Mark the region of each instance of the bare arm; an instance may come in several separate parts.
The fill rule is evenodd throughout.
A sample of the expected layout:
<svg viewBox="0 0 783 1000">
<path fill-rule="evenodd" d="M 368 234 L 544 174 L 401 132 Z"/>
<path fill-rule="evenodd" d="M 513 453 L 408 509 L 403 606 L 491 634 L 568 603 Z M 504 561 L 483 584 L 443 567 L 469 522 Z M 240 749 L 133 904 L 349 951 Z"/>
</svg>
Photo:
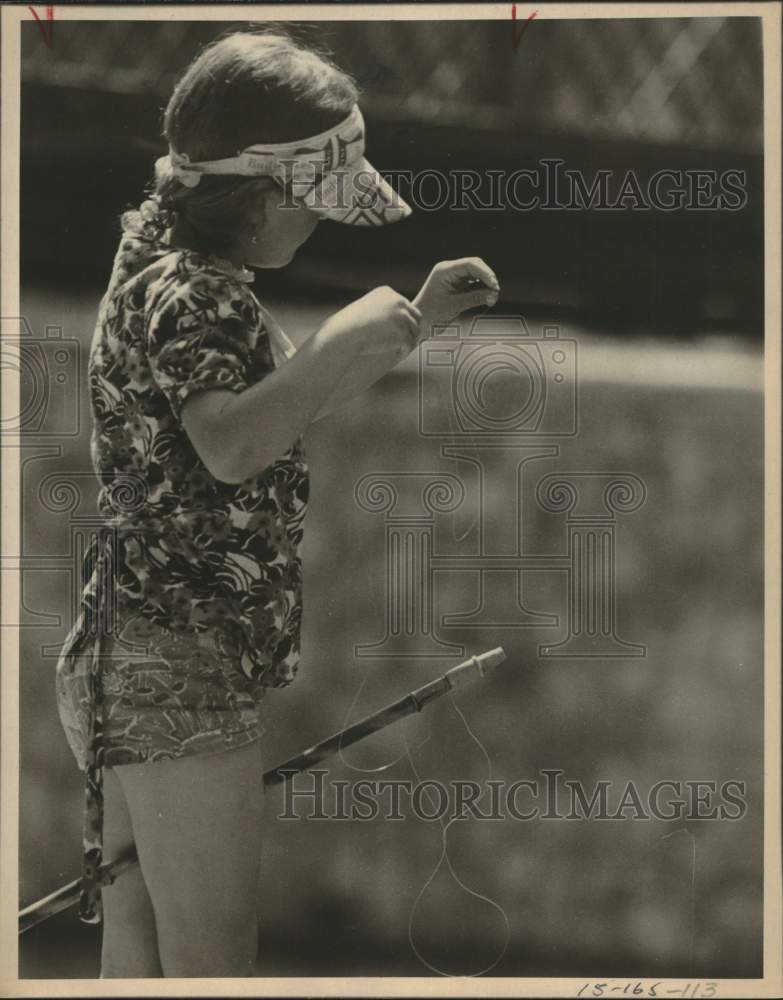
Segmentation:
<svg viewBox="0 0 783 1000">
<path fill-rule="evenodd" d="M 285 364 L 242 392 L 218 389 L 211 389 L 191 395 L 184 403 L 181 414 L 183 426 L 200 458 L 215 478 L 227 483 L 240 483 L 266 468 L 282 455 L 305 430 L 354 360 L 364 353 L 369 357 L 388 356 L 391 350 L 399 358 L 408 353 L 418 334 L 419 314 L 406 299 L 385 287 L 375 290 L 331 317 Z"/>
<path fill-rule="evenodd" d="M 402 359 L 399 352 L 390 352 L 382 354 L 360 355 L 350 363 L 333 390 L 319 409 L 313 420 L 317 421 L 337 410 L 368 389 L 388 372 L 399 364 Z"/>
<path fill-rule="evenodd" d="M 182 424 L 204 465 L 218 480 L 237 484 L 265 469 L 288 450 L 309 424 L 369 386 L 404 358 L 422 337 L 430 337 L 433 324 L 447 322 L 465 309 L 484 303 L 494 305 L 499 289 L 494 273 L 478 257 L 438 263 L 412 304 L 388 287 L 377 288 L 330 318 L 284 365 L 241 393 L 213 388 L 190 396 L 182 407 Z M 461 282 L 472 276 L 482 283 L 481 290 L 462 291 Z"/>
<path fill-rule="evenodd" d="M 433 325 L 447 323 L 466 309 L 482 305 L 495 305 L 500 289 L 495 273 L 479 258 L 464 258 L 458 260 L 440 262 L 432 271 L 413 303 L 421 312 L 419 341 L 430 338 Z M 320 420 L 364 391 L 401 361 L 405 355 L 393 353 L 359 356 L 349 365 L 332 392 L 318 411 L 314 419 Z M 477 286 L 471 288 L 471 281 Z"/>
</svg>

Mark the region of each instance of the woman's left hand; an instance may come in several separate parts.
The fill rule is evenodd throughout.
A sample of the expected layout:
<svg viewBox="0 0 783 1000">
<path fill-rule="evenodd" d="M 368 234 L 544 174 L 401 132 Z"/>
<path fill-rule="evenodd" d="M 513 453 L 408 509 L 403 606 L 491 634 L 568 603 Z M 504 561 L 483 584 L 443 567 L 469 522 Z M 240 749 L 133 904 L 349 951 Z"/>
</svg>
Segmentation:
<svg viewBox="0 0 783 1000">
<path fill-rule="evenodd" d="M 421 330 L 421 340 L 430 337 L 432 324 L 447 324 L 467 309 L 483 305 L 494 306 L 498 299 L 500 288 L 497 278 L 491 268 L 477 256 L 457 260 L 440 262 L 433 269 L 413 302 L 422 313 Z M 479 287 L 470 287 L 469 282 L 477 280 L 482 283 Z"/>
</svg>

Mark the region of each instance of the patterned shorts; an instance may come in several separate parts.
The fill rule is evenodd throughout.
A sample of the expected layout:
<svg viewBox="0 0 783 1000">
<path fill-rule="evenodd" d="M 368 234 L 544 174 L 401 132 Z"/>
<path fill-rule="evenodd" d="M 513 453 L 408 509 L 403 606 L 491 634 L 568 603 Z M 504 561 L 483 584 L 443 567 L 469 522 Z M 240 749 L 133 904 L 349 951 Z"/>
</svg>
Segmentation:
<svg viewBox="0 0 783 1000">
<path fill-rule="evenodd" d="M 198 754 L 210 754 L 246 745 L 262 735 L 257 708 L 264 691 L 254 689 L 238 665 L 238 658 L 227 643 L 223 634 L 215 630 L 185 635 L 170 632 L 138 616 L 128 621 L 115 637 L 104 638 L 101 649 L 104 766 L 158 761 Z M 56 673 L 57 706 L 67 740 L 81 770 L 85 770 L 90 706 L 89 674 L 92 651 L 88 649 L 60 659 Z"/>
<path fill-rule="evenodd" d="M 69 744 L 80 768 L 85 772 L 80 918 L 87 923 L 99 923 L 102 917 L 101 887 L 104 883 L 103 848 L 103 768 L 117 765 L 175 759 L 190 755 L 211 754 L 245 746 L 263 735 L 256 708 L 264 689 L 253 685 L 239 667 L 239 656 L 224 631 L 213 630 L 187 635 L 173 633 L 138 616 L 126 620 L 124 627 L 101 641 L 97 675 L 93 670 L 93 642 L 80 640 L 65 646 L 56 666 L 56 688 L 58 711 Z"/>
</svg>

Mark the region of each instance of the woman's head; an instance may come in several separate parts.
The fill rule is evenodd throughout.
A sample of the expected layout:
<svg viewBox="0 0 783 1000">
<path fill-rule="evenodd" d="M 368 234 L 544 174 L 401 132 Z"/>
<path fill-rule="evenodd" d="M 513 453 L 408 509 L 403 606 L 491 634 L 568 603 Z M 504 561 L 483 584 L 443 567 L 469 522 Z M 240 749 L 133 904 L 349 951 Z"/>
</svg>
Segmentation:
<svg viewBox="0 0 783 1000">
<path fill-rule="evenodd" d="M 206 47 L 189 66 L 174 89 L 164 114 L 164 134 L 171 148 L 194 162 L 227 158 L 256 143 L 285 143 L 323 132 L 344 120 L 357 100 L 357 89 L 351 78 L 323 56 L 278 31 L 238 32 L 221 38 Z M 196 187 L 186 187 L 167 168 L 156 177 L 156 193 L 162 205 L 176 211 L 177 235 L 194 249 L 263 266 L 282 266 L 313 231 L 318 219 L 304 208 L 278 210 L 283 190 L 268 177 L 203 176 Z"/>
<path fill-rule="evenodd" d="M 187 69 L 177 84 L 165 112 L 164 133 L 172 147 L 195 161 L 228 157 L 257 142 L 279 143 L 292 141 L 327 130 L 346 117 L 357 100 L 357 90 L 351 79 L 323 56 L 282 34 L 266 31 L 233 33 L 206 47 Z"/>
</svg>

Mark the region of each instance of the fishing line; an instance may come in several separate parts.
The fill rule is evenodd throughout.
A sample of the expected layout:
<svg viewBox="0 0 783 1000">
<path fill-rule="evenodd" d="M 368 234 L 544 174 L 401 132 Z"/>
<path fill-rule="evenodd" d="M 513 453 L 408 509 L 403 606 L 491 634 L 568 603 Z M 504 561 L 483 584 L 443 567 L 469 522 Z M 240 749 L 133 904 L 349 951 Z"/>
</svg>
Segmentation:
<svg viewBox="0 0 783 1000">
<path fill-rule="evenodd" d="M 485 975 L 493 969 L 502 961 L 509 947 L 511 936 L 511 925 L 505 910 L 495 901 L 489 897 L 472 889 L 464 883 L 455 870 L 448 852 L 448 832 L 452 824 L 463 817 L 454 816 L 445 824 L 442 817 L 437 820 L 441 826 L 441 854 L 432 872 L 417 895 L 411 909 L 408 925 L 408 935 L 409 943 L 414 953 L 421 963 L 433 973 L 446 977 L 463 976 L 473 978 Z M 505 938 L 502 948 L 494 961 L 477 972 L 469 973 L 452 973 L 439 968 L 428 961 L 416 946 L 414 939 L 414 924 L 416 912 L 424 895 L 440 869 L 444 860 L 455 883 L 470 896 L 489 905 L 501 915 L 505 928 Z M 469 736 L 480 748 L 487 762 L 488 770 L 486 781 L 491 780 L 492 772 L 491 759 L 486 749 L 468 723 L 463 713 L 450 694 L 449 700 L 462 721 Z M 405 740 L 407 758 L 417 785 L 422 786 L 421 777 L 414 762 L 408 742 Z"/>
</svg>

